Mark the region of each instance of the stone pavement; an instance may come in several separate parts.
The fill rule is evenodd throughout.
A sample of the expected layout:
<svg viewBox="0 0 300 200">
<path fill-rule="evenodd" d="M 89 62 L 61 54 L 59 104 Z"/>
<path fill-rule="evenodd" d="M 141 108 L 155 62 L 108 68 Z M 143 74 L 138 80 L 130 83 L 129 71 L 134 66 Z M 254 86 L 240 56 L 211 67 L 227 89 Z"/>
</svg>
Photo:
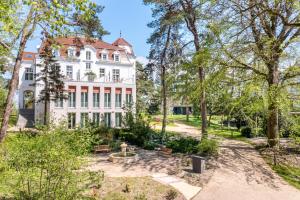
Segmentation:
<svg viewBox="0 0 300 200">
<path fill-rule="evenodd" d="M 187 200 L 189 200 L 191 199 L 199 193 L 201 189 L 201 187 L 193 186 L 187 183 L 186 182 L 185 180 L 172 176 L 162 173 L 154 173 L 153 175 L 152 173 L 152 178 L 156 181 L 157 181 L 163 184 L 169 185 L 173 187 L 181 193 L 182 193 Z"/>
</svg>

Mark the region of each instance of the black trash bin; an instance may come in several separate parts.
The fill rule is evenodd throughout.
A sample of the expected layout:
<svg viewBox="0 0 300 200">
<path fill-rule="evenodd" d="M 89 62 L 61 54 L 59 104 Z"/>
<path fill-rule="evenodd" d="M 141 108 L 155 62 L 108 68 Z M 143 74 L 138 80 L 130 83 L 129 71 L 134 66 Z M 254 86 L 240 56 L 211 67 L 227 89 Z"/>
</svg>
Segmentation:
<svg viewBox="0 0 300 200">
<path fill-rule="evenodd" d="M 198 173 L 203 173 L 205 169 L 205 158 L 200 156 L 193 155 L 192 158 L 192 160 L 193 172 Z"/>
</svg>

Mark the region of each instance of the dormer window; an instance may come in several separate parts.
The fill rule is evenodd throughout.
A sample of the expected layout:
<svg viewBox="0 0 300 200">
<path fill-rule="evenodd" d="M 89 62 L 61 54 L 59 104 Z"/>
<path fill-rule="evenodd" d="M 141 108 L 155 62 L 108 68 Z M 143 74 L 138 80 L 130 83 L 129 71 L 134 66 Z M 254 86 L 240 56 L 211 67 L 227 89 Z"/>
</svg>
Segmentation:
<svg viewBox="0 0 300 200">
<path fill-rule="evenodd" d="M 74 57 L 75 53 L 74 49 L 70 49 L 72 48 L 68 49 L 68 57 Z"/>
<path fill-rule="evenodd" d="M 59 57 L 59 51 L 54 49 L 52 51 L 53 56 L 55 57 Z"/>
<path fill-rule="evenodd" d="M 86 60 L 91 60 L 91 52 L 90 51 L 86 51 Z"/>
<path fill-rule="evenodd" d="M 114 61 L 116 62 L 120 62 L 120 55 L 118 54 L 114 54 Z"/>
<path fill-rule="evenodd" d="M 108 55 L 106 53 L 102 53 L 102 59 L 103 61 L 107 61 L 107 59 Z"/>
</svg>

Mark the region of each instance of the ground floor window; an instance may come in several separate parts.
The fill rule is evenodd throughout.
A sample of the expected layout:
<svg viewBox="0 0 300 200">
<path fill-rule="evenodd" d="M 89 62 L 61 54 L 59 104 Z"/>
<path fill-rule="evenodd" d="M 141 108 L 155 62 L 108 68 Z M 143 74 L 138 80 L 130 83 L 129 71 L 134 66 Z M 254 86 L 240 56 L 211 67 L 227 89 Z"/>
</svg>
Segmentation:
<svg viewBox="0 0 300 200">
<path fill-rule="evenodd" d="M 68 113 L 68 128 L 70 129 L 74 129 L 76 125 L 76 113 Z"/>
<path fill-rule="evenodd" d="M 122 113 L 115 113 L 115 126 L 117 127 L 121 127 L 122 123 Z"/>
<path fill-rule="evenodd" d="M 93 113 L 93 124 L 97 126 L 99 126 L 100 120 L 100 113 Z"/>
<path fill-rule="evenodd" d="M 110 127 L 111 127 L 111 113 L 104 113 L 104 122 L 105 126 Z"/>
<path fill-rule="evenodd" d="M 80 124 L 81 127 L 86 127 L 87 124 L 89 119 L 88 117 L 88 113 L 81 113 Z"/>
</svg>

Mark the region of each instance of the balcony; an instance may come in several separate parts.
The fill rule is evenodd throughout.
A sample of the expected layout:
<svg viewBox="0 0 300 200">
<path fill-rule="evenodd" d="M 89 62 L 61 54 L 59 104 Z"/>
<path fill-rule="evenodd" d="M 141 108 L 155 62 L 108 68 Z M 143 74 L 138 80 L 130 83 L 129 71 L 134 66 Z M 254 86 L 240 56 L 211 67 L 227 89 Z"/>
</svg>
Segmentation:
<svg viewBox="0 0 300 200">
<path fill-rule="evenodd" d="M 101 77 L 101 78 L 88 75 L 83 77 L 79 80 L 77 80 L 71 79 L 67 77 L 66 76 L 65 81 L 70 82 L 84 82 L 97 83 L 101 83 L 118 84 L 135 84 L 135 79 L 133 78 L 125 78 L 127 79 L 121 78 L 122 79 L 113 80 L 108 77 Z"/>
</svg>

